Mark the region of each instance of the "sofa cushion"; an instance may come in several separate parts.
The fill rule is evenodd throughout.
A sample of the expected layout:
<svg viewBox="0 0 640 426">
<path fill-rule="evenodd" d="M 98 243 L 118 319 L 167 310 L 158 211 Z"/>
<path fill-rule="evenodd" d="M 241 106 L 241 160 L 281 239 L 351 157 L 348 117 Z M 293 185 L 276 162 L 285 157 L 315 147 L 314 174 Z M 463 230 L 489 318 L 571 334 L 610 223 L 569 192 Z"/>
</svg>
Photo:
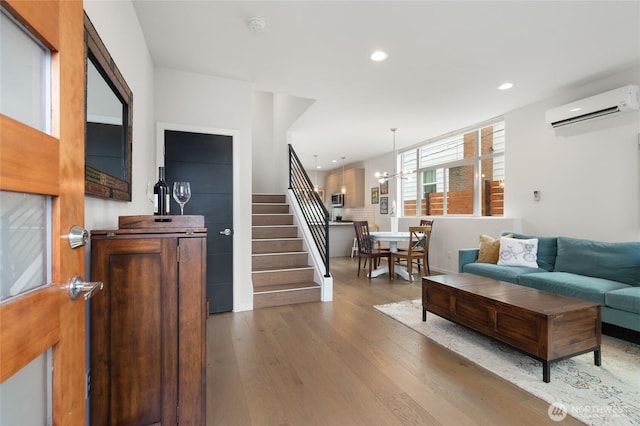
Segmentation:
<svg viewBox="0 0 640 426">
<path fill-rule="evenodd" d="M 559 237 L 557 244 L 557 256 L 555 266 L 555 272 L 566 272 L 617 281 L 634 286 L 640 286 L 640 242 L 632 242 L 612 243 L 578 239 L 566 237 Z"/>
<path fill-rule="evenodd" d="M 499 258 L 500 244 L 500 238 L 495 239 L 487 235 L 482 234 L 479 238 L 479 250 L 478 257 L 476 261 L 482 263 L 489 263 L 496 264 Z M 512 236 L 511 234 L 506 236 Z"/>
<path fill-rule="evenodd" d="M 527 274 L 519 276 L 519 284 L 529 287 L 599 303 L 605 305 L 605 294 L 610 291 L 619 289 L 628 288 L 629 286 L 616 281 L 564 272 L 544 272 L 538 273 Z"/>
<path fill-rule="evenodd" d="M 605 294 L 605 304 L 612 308 L 640 314 L 640 287 L 631 286 L 621 289 L 610 291 Z M 639 325 L 640 327 L 640 320 Z"/>
<path fill-rule="evenodd" d="M 538 269 L 537 258 L 538 238 L 526 239 L 520 239 L 505 237 L 504 236 L 500 238 L 500 251 L 498 265 L 511 266 L 520 266 Z"/>
<path fill-rule="evenodd" d="M 538 272 L 547 272 L 543 269 L 537 268 L 537 269 L 525 267 L 513 266 L 504 266 L 486 263 L 467 263 L 462 268 L 462 272 L 464 272 L 513 283 L 518 284 L 520 275 Z"/>
<path fill-rule="evenodd" d="M 524 239 L 538 238 L 538 246 L 537 261 L 538 267 L 548 271 L 554 271 L 557 252 L 557 237 L 543 237 L 517 233 L 510 231 L 503 231 L 500 236 L 505 236 L 508 234 L 513 234 L 513 238 Z"/>
</svg>

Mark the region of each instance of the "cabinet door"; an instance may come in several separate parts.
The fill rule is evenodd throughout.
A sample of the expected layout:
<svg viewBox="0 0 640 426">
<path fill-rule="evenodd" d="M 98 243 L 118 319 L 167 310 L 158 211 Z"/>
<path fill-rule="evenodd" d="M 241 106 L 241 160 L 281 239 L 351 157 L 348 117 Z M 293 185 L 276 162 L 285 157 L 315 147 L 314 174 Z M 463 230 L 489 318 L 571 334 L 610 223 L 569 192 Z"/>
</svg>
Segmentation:
<svg viewBox="0 0 640 426">
<path fill-rule="evenodd" d="M 353 168 L 345 171 L 345 184 L 348 195 L 345 198 L 345 207 L 364 207 L 364 169 L 360 168 Z"/>
<path fill-rule="evenodd" d="M 98 293 L 91 300 L 91 368 L 92 372 L 91 425 L 176 425 L 177 396 L 177 238 L 128 238 L 119 236 L 115 238 L 93 239 L 91 255 L 92 265 L 91 279 L 104 281 L 104 291 Z"/>
<path fill-rule="evenodd" d="M 338 192 L 340 192 L 340 188 L 338 185 L 338 175 L 334 173 L 332 174 L 327 175 L 326 179 L 325 188 L 327 197 L 328 197 L 332 194 Z"/>
<path fill-rule="evenodd" d="M 180 250 L 178 279 L 179 303 L 178 325 L 179 343 L 178 355 L 179 363 L 179 378 L 178 389 L 180 413 L 180 417 L 188 424 L 200 425 L 205 423 L 206 367 L 206 319 L 207 315 L 206 302 L 206 268 L 207 264 L 206 239 L 202 238 L 179 238 L 179 245 Z"/>
</svg>

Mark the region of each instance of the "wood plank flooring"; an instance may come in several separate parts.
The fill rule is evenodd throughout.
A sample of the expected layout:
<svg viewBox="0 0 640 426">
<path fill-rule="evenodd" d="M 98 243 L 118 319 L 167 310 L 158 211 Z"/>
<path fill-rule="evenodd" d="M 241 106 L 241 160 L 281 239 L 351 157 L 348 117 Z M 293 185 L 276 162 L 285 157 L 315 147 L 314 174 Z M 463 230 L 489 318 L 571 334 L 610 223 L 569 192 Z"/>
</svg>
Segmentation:
<svg viewBox="0 0 640 426">
<path fill-rule="evenodd" d="M 386 275 L 369 280 L 363 275 L 356 277 L 357 259 L 332 258 L 332 273 L 334 277 L 334 301 L 265 308 L 247 312 L 215 314 L 207 320 L 207 425 L 520 425 L 558 424 L 547 416 L 548 404 L 495 375 L 483 369 L 375 310 L 373 305 L 421 297 L 421 281 L 410 284 L 403 280 L 390 281 Z M 572 425 L 583 424 L 568 416 L 562 423 Z"/>
</svg>

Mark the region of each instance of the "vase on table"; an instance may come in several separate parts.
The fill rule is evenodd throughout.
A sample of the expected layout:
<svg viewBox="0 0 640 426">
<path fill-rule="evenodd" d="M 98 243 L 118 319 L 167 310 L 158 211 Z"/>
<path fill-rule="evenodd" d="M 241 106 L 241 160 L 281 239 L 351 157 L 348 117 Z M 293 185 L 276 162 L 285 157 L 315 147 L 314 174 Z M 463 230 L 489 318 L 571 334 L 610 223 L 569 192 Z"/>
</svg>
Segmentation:
<svg viewBox="0 0 640 426">
<path fill-rule="evenodd" d="M 390 217 L 390 222 L 391 232 L 398 232 L 398 217 L 396 213 L 396 204 L 395 200 L 391 200 Z"/>
</svg>

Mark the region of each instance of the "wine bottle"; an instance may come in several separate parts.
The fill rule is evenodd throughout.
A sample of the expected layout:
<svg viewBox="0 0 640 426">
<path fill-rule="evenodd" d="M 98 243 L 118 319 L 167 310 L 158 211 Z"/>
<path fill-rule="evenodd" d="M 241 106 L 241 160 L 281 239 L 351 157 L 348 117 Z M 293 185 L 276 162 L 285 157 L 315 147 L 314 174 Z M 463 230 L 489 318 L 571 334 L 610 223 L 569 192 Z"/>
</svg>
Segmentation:
<svg viewBox="0 0 640 426">
<path fill-rule="evenodd" d="M 170 211 L 170 196 L 169 189 L 165 181 L 165 174 L 164 167 L 159 167 L 159 178 L 158 182 L 154 186 L 154 215 L 169 215 Z"/>
</svg>

